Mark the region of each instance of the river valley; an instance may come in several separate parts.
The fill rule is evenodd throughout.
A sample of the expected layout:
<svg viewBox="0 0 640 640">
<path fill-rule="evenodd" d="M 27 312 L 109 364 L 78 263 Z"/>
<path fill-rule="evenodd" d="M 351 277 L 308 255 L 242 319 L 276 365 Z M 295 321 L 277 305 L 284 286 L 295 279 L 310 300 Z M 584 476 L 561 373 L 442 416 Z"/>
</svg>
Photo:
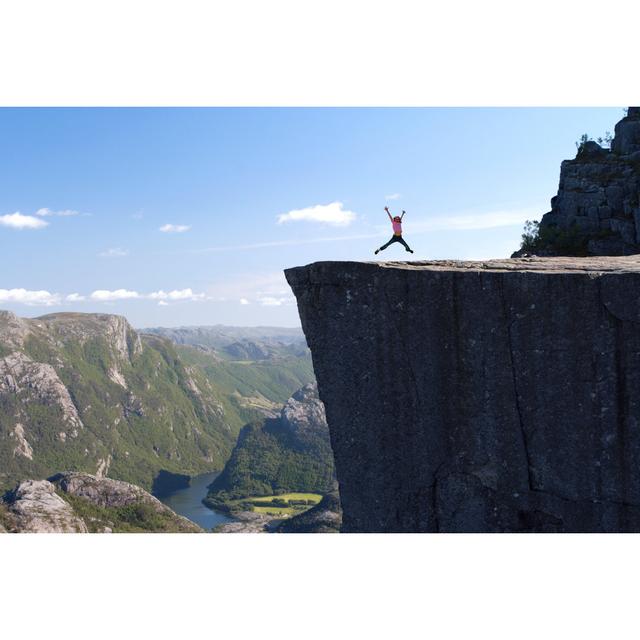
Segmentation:
<svg viewBox="0 0 640 640">
<path fill-rule="evenodd" d="M 207 488 L 217 476 L 219 472 L 214 472 L 191 477 L 189 486 L 173 490 L 156 496 L 162 502 L 178 514 L 187 518 L 201 527 L 207 532 L 219 525 L 236 521 L 225 514 L 206 507 L 202 502 L 207 493 Z"/>
</svg>

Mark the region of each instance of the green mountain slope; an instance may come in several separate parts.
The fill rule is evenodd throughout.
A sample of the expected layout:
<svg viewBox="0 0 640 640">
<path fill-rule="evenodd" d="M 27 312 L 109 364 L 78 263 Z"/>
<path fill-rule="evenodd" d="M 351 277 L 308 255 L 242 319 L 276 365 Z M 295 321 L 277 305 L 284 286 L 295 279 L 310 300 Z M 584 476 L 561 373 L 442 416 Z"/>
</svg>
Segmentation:
<svg viewBox="0 0 640 640">
<path fill-rule="evenodd" d="M 283 405 L 295 390 L 315 380 L 310 354 L 306 348 L 301 354 L 283 356 L 273 359 L 254 361 L 222 359 L 214 352 L 205 351 L 189 346 L 176 345 L 176 349 L 184 363 L 201 373 L 221 400 L 229 420 L 238 430 L 247 423 L 262 420 L 265 416 L 274 417 L 279 413 Z"/>
<path fill-rule="evenodd" d="M 287 401 L 278 418 L 272 418 L 246 425 L 242 430 L 232 454 L 224 469 L 211 486 L 207 500 L 210 505 L 221 505 L 228 501 L 249 496 L 259 496 L 295 492 L 329 493 L 335 486 L 333 458 L 323 406 L 318 397 L 316 384 L 309 384 L 298 391 Z"/>
<path fill-rule="evenodd" d="M 18 318 L 9 312 L 0 312 L 0 488 L 8 488 L 24 478 L 42 478 L 61 470 L 83 471 L 129 481 L 150 489 L 159 470 L 192 475 L 221 468 L 228 457 L 239 429 L 240 417 L 226 418 L 224 405 L 201 370 L 185 364 L 170 341 L 156 336 L 139 336 L 123 317 L 100 314 L 54 314 L 30 320 Z"/>
</svg>

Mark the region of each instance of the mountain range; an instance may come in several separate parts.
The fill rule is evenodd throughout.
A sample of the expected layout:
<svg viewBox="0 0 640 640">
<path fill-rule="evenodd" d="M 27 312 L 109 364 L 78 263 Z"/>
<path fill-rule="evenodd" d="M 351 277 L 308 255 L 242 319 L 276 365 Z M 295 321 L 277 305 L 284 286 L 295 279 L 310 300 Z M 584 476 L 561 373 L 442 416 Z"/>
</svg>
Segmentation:
<svg viewBox="0 0 640 640">
<path fill-rule="evenodd" d="M 105 314 L 58 313 L 27 320 L 4 310 L 0 312 L 0 489 L 11 489 L 25 479 L 40 479 L 68 470 L 128 481 L 150 490 L 159 476 L 190 475 L 221 469 L 230 455 L 242 425 L 274 415 L 295 389 L 314 379 L 310 356 L 300 330 L 283 329 L 237 329 L 225 327 L 136 331 L 123 317 Z"/>
</svg>

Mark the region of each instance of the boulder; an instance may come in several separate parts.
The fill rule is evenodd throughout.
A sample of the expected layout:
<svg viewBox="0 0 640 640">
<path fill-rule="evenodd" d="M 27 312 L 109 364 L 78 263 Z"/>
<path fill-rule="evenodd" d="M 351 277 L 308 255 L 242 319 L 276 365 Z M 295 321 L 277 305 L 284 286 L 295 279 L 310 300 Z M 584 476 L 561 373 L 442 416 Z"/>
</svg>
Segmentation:
<svg viewBox="0 0 640 640">
<path fill-rule="evenodd" d="M 45 480 L 25 480 L 9 496 L 7 502 L 8 512 L 15 522 L 16 530 L 23 533 L 83 533 L 88 531 L 86 524 L 82 519 L 76 516 L 71 506 L 56 493 L 54 485 L 50 482 Z"/>
</svg>

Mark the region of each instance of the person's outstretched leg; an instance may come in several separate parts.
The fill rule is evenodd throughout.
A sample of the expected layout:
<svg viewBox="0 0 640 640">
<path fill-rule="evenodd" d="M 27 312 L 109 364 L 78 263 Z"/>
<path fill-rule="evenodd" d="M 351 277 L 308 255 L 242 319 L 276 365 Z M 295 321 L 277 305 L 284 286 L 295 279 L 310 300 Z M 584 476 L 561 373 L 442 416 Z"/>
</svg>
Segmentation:
<svg viewBox="0 0 640 640">
<path fill-rule="evenodd" d="M 399 242 L 405 247 L 406 251 L 413 253 L 413 251 L 402 237 L 403 236 L 398 236 L 398 242 Z"/>
<path fill-rule="evenodd" d="M 393 236 L 388 242 L 380 247 L 381 248 L 376 249 L 375 254 L 378 254 L 378 252 L 382 251 L 389 247 L 392 243 L 396 241 L 396 236 Z"/>
</svg>

